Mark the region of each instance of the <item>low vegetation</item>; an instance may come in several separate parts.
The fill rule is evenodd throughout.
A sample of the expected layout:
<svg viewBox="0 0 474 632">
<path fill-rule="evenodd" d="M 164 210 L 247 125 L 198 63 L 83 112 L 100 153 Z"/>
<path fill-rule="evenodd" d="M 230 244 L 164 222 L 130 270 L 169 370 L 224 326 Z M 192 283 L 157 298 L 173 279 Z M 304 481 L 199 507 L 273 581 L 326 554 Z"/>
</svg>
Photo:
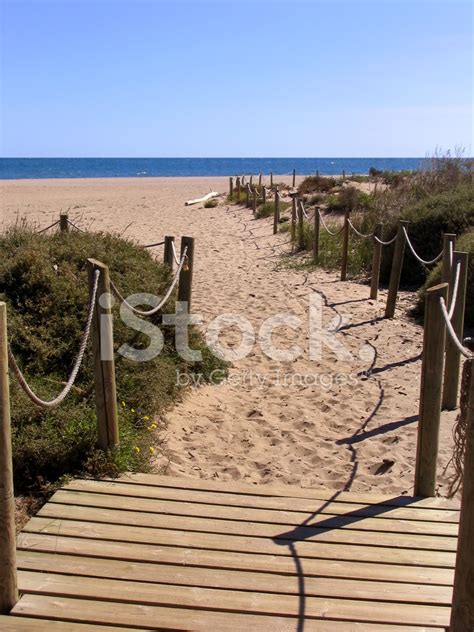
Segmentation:
<svg viewBox="0 0 474 632">
<path fill-rule="evenodd" d="M 0 299 L 8 304 L 9 337 L 12 350 L 33 389 L 47 400 L 61 391 L 77 353 L 87 314 L 88 294 L 86 259 L 91 257 L 101 260 L 110 267 L 111 276 L 124 295 L 142 291 L 162 296 L 172 280 L 170 270 L 154 260 L 148 251 L 130 241 L 105 233 L 80 233 L 37 235 L 28 230 L 11 229 L 0 237 Z M 160 414 L 181 395 L 176 378 L 176 371 L 200 372 L 207 380 L 214 368 L 224 369 L 223 364 L 209 352 L 197 330 L 190 330 L 190 345 L 202 352 L 202 363 L 188 366 L 175 350 L 173 328 L 160 326 L 161 318 L 158 314 L 146 320 L 161 329 L 164 339 L 164 349 L 154 360 L 137 363 L 116 354 L 116 374 L 119 405 L 120 448 L 105 454 L 96 448 L 97 435 L 93 387 L 93 371 L 90 344 L 71 396 L 58 408 L 50 411 L 38 408 L 27 399 L 15 381 L 11 379 L 11 401 L 15 483 L 17 491 L 25 493 L 44 489 L 65 475 L 77 473 L 106 474 L 146 468 L 150 458 L 157 452 L 156 429 L 161 425 Z M 116 350 L 125 342 L 139 349 L 149 346 L 149 337 L 126 326 L 119 316 L 119 305 L 114 306 L 114 342 Z M 164 309 L 174 311 L 172 299 Z"/>
</svg>

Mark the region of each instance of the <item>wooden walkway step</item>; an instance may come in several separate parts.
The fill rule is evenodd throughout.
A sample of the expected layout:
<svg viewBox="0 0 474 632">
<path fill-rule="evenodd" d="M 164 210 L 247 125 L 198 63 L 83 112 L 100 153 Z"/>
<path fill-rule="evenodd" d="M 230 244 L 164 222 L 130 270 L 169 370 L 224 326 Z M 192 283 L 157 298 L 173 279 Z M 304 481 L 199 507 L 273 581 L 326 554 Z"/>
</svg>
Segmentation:
<svg viewBox="0 0 474 632">
<path fill-rule="evenodd" d="M 19 586 L 22 596 L 9 617 L 0 618 L 1 630 L 63 630 L 72 632 L 110 630 L 244 630 L 397 632 L 403 630 L 443 630 L 449 623 L 459 512 L 458 504 L 449 500 L 383 496 L 277 486 L 230 485 L 196 479 L 144 475 L 128 475 L 115 480 L 74 480 L 58 491 L 28 524 L 18 538 Z"/>
</svg>

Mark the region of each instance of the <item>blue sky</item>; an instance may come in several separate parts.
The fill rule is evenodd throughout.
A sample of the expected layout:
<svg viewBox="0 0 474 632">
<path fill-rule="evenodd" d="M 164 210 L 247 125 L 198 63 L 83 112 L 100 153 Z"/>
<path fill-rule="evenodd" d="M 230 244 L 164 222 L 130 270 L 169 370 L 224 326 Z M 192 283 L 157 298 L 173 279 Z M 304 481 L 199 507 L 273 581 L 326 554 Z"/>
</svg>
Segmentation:
<svg viewBox="0 0 474 632">
<path fill-rule="evenodd" d="M 461 145 L 472 155 L 473 135 L 472 112 L 473 35 L 472 4 L 466 0 L 221 0 L 212 2 L 197 0 L 1 0 L 1 103 L 0 156 L 289 156 L 422 156 L 439 146 L 445 149 Z"/>
</svg>

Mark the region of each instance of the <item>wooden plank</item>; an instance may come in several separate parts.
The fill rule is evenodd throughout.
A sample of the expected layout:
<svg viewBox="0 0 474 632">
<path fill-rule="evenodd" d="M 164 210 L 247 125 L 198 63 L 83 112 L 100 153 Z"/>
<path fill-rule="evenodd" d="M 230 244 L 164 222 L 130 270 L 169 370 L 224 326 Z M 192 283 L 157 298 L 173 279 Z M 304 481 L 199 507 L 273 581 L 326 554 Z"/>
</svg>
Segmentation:
<svg viewBox="0 0 474 632">
<path fill-rule="evenodd" d="M 21 614 L 94 623 L 98 621 L 110 624 L 141 627 L 153 630 L 190 630 L 208 632 L 212 629 L 222 632 L 238 632 L 250 630 L 254 632 L 267 632 L 272 629 L 281 632 L 294 632 L 298 625 L 294 618 L 232 614 L 206 611 L 150 606 L 58 597 L 52 598 L 39 595 L 24 595 L 15 607 L 15 614 Z M 387 624 L 356 623 L 347 621 L 307 620 L 304 624 L 304 632 L 439 632 L 439 627 L 427 626 L 410 627 Z"/>
<path fill-rule="evenodd" d="M 385 504 L 389 506 L 404 506 L 416 508 L 459 509 L 459 501 L 445 498 L 425 498 L 402 495 L 396 495 L 356 492 L 335 492 L 331 490 L 299 487 L 295 485 L 261 484 L 256 484 L 229 482 L 217 482 L 212 480 L 188 477 L 176 477 L 164 475 L 137 473 L 127 473 L 115 479 L 106 478 L 102 480 L 112 482 L 116 481 L 144 485 L 166 487 L 181 489 L 193 489 L 206 491 L 216 491 L 224 493 L 243 494 L 262 496 L 278 496 L 290 498 L 301 498 L 325 500 L 331 500 L 335 499 L 339 502 L 344 502 L 366 504 Z"/>
<path fill-rule="evenodd" d="M 307 526 L 291 526 L 220 519 L 169 515 L 132 511 L 47 503 L 37 514 L 42 517 L 57 519 L 104 523 L 116 525 L 144 527 L 154 529 L 180 530 L 227 535 L 232 535 L 288 541 L 318 542 L 401 548 L 457 552 L 457 537 L 382 532 Z"/>
<path fill-rule="evenodd" d="M 78 597 L 82 599 L 90 599 L 149 605 L 174 606 L 203 610 L 257 614 L 276 616 L 297 617 L 301 605 L 299 596 L 201 588 L 182 586 L 157 585 L 144 582 L 126 582 L 118 580 L 84 577 L 79 581 L 73 576 L 57 574 L 51 575 L 21 570 L 18 574 L 18 583 L 21 593 L 32 593 L 62 597 Z M 384 602 L 370 602 L 358 600 L 327 598 L 314 598 L 304 595 L 304 620 L 324 617 L 330 619 L 380 623 L 392 621 L 398 624 L 446 626 L 449 622 L 450 608 L 430 605 L 399 604 Z"/>
<path fill-rule="evenodd" d="M 452 536 L 457 536 L 459 526 L 454 523 L 441 523 L 430 521 L 385 518 L 384 515 L 374 518 L 359 516 L 359 512 L 355 512 L 350 515 L 340 515 L 331 513 L 331 509 L 322 508 L 322 512 L 313 516 L 313 513 L 293 512 L 281 510 L 247 508 L 207 504 L 127 497 L 119 497 L 112 495 L 60 490 L 50 498 L 49 503 L 109 508 L 155 513 L 201 517 L 207 517 L 285 525 L 298 525 L 310 518 L 310 525 L 315 526 L 319 525 L 328 528 L 341 528 L 374 531 L 388 531 L 394 533 L 413 533 Z"/>
<path fill-rule="evenodd" d="M 211 569 L 249 570 L 293 576 L 297 573 L 294 560 L 290 557 L 234 552 L 193 549 L 182 546 L 161 546 L 127 542 L 126 547 L 120 542 L 109 541 L 67 536 L 66 537 L 31 533 L 21 533 L 18 540 L 18 551 L 37 551 L 123 560 L 130 562 L 145 561 L 151 563 L 205 567 Z M 453 569 L 426 567 L 325 559 L 323 560 L 306 558 L 304 562 L 305 577 L 340 577 L 381 581 L 393 581 L 420 584 L 451 586 L 453 581 Z"/>
<path fill-rule="evenodd" d="M 415 519 L 422 520 L 444 521 L 457 523 L 459 519 L 459 511 L 422 508 L 418 510 L 405 507 L 400 508 L 382 505 L 372 505 L 332 502 L 315 500 L 310 505 L 306 499 L 279 497 L 272 497 L 238 494 L 223 493 L 150 486 L 137 484 L 133 485 L 115 482 L 104 482 L 89 480 L 75 480 L 65 486 L 64 489 L 118 495 L 126 497 L 133 497 L 159 499 L 231 506 L 265 509 L 277 509 L 310 513 L 320 512 L 323 506 L 333 513 L 363 512 L 360 515 L 392 517 L 407 519 L 411 516 Z"/>
<path fill-rule="evenodd" d="M 65 555 L 39 553 L 30 551 L 20 551 L 18 557 L 18 568 L 22 570 L 64 574 L 131 581 L 135 582 L 140 581 L 159 584 L 168 584 L 256 592 L 288 594 L 299 594 L 301 589 L 298 577 L 271 573 L 254 572 L 250 566 L 248 571 L 225 570 L 149 563 L 139 563 Z M 451 587 L 408 584 L 391 582 L 358 581 L 344 578 L 308 577 L 305 572 L 304 583 L 305 596 L 343 598 L 393 602 L 436 604 L 450 606 L 452 593 Z"/>
<path fill-rule="evenodd" d="M 120 627 L 112 626 L 92 625 L 80 623 L 74 623 L 63 621 L 58 621 L 47 619 L 32 618 L 20 616 L 9 616 L 5 615 L 0 617 L 0 629 L 4 632 L 49 632 L 50 630 L 54 632 L 125 632 L 132 629 L 136 632 L 140 632 L 138 628 Z"/>
<path fill-rule="evenodd" d="M 274 555 L 292 555 L 284 540 L 279 543 L 265 538 L 231 535 L 220 535 L 205 533 L 188 532 L 182 530 L 158 529 L 142 527 L 107 524 L 39 517 L 33 517 L 24 528 L 25 532 L 78 536 L 125 542 L 135 542 L 227 551 L 238 551 L 250 553 L 264 553 Z M 452 568 L 454 564 L 455 554 L 450 552 L 400 548 L 395 550 L 390 547 L 360 545 L 302 541 L 297 543 L 298 553 L 301 557 L 340 559 L 359 561 L 366 561 Z"/>
</svg>

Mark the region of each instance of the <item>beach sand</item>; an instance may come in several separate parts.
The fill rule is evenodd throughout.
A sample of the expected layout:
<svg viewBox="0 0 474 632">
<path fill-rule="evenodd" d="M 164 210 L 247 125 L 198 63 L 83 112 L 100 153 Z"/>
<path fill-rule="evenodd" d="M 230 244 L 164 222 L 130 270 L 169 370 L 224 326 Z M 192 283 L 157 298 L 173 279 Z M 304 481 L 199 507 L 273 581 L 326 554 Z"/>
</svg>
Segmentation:
<svg viewBox="0 0 474 632">
<path fill-rule="evenodd" d="M 375 491 L 391 494 L 413 493 L 422 339 L 422 328 L 407 317 L 407 308 L 414 302 L 414 294 L 401 292 L 395 320 L 383 320 L 385 291 L 381 291 L 378 301 L 368 300 L 368 286 L 354 282 L 339 282 L 337 274 L 319 270 L 308 272 L 281 266 L 281 255 L 289 249 L 287 232 L 272 236 L 272 219 L 253 220 L 251 210 L 227 206 L 223 198 L 217 208 L 184 207 L 185 200 L 203 195 L 212 190 L 227 191 L 228 178 L 174 178 L 4 181 L 0 183 L 2 229 L 22 216 L 42 227 L 57 219 L 60 211 L 69 210 L 70 218 L 81 227 L 117 231 L 144 243 L 160 241 L 164 235 L 190 235 L 196 239 L 193 296 L 193 312 L 203 315 L 205 330 L 214 317 L 228 312 L 246 317 L 257 332 L 265 319 L 279 313 L 292 313 L 303 322 L 299 330 L 278 329 L 273 339 L 283 348 L 298 344 L 305 352 L 295 361 L 279 362 L 266 356 L 258 344 L 248 356 L 233 363 L 227 383 L 190 388 L 182 401 L 160 421 L 157 443 L 164 446 L 155 465 L 173 475 L 262 483 L 276 482 L 340 490 Z M 318 361 L 308 359 L 308 308 L 310 296 L 320 295 L 326 304 L 322 320 L 342 327 L 335 336 L 351 354 L 351 359 L 341 360 L 327 347 Z M 442 413 L 437 489 L 442 496 L 447 491 L 447 476 L 442 473 L 452 453 L 452 428 L 457 412 Z M 222 344 L 239 345 L 239 339 L 234 330 L 226 330 L 221 337 Z M 368 376 L 363 374 L 373 362 L 373 372 Z M 156 256 L 162 258 L 162 248 L 156 248 Z"/>
</svg>

